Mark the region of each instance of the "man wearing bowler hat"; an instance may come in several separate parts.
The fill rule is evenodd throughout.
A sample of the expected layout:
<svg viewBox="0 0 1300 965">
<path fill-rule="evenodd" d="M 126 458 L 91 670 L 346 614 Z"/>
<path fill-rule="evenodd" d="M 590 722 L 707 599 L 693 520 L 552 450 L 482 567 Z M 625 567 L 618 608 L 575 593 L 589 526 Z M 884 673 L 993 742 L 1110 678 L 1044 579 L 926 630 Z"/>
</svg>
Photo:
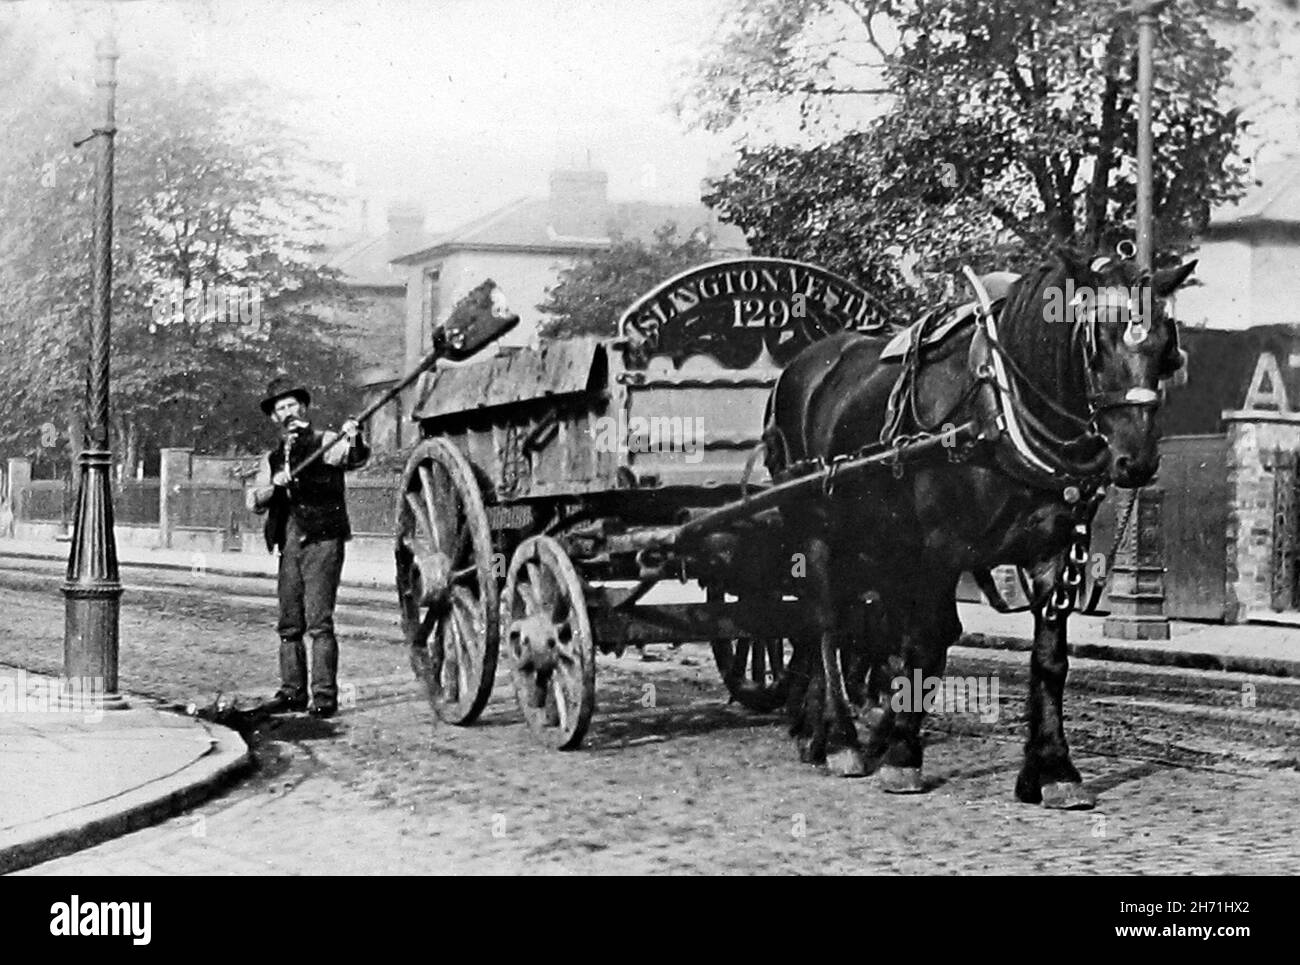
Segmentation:
<svg viewBox="0 0 1300 965">
<path fill-rule="evenodd" d="M 310 392 L 283 376 L 271 381 L 260 408 L 277 426 L 282 442 L 263 457 L 255 483 L 246 496 L 250 510 L 267 514 L 264 530 L 268 549 L 280 552 L 278 580 L 280 689 L 266 708 L 273 712 L 308 709 L 308 671 L 304 638 L 311 638 L 310 710 L 317 717 L 331 717 L 338 709 L 337 669 L 338 649 L 332 617 L 344 559 L 344 544 L 352 536 L 346 506 L 344 472 L 361 467 L 371 454 L 356 420 L 344 421 L 339 433 L 318 430 L 310 424 Z M 319 448 L 334 442 L 340 434 L 346 437 L 295 477 L 289 473 Z"/>
</svg>

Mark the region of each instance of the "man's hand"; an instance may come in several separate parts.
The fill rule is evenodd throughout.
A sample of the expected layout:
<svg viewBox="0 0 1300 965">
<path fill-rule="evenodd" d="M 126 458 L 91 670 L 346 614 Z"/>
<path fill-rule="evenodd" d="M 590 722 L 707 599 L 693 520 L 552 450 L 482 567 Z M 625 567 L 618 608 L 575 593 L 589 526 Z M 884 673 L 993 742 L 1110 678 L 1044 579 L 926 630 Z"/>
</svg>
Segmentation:
<svg viewBox="0 0 1300 965">
<path fill-rule="evenodd" d="M 354 419 L 348 419 L 341 426 L 340 432 L 351 441 L 355 439 L 360 430 L 360 424 Z"/>
<path fill-rule="evenodd" d="M 274 486 L 288 488 L 292 482 L 292 478 L 287 470 L 282 469 L 273 474 L 271 482 Z"/>
</svg>

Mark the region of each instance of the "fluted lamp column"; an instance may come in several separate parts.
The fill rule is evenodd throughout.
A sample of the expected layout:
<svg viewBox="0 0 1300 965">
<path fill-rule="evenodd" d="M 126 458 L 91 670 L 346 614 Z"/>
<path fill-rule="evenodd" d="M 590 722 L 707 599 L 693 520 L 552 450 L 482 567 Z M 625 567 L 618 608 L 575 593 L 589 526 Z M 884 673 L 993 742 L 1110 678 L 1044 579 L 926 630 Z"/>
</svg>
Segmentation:
<svg viewBox="0 0 1300 965">
<path fill-rule="evenodd" d="M 79 489 L 66 580 L 62 588 L 65 598 L 64 679 L 66 691 L 85 693 L 88 686 L 103 694 L 105 708 L 121 708 L 127 705 L 118 693 L 119 607 L 122 590 L 115 542 L 110 474 L 109 405 L 116 61 L 119 56 L 111 33 L 96 45 L 96 82 L 101 122 L 90 134 L 95 146 L 94 215 L 92 245 L 92 289 L 86 446 L 79 459 Z"/>
</svg>

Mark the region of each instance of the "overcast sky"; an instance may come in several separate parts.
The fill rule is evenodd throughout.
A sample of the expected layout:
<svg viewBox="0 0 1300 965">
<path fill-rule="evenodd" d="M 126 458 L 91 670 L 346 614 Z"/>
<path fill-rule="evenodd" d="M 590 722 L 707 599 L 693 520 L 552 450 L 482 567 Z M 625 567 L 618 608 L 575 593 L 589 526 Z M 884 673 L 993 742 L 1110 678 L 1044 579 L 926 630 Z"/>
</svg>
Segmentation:
<svg viewBox="0 0 1300 965">
<path fill-rule="evenodd" d="M 144 59 L 159 59 L 182 71 L 213 71 L 228 77 L 257 76 L 297 95 L 287 112 L 311 135 L 319 155 L 348 164 L 378 226 L 387 202 L 406 198 L 424 202 L 432 229 L 448 228 L 523 195 L 544 195 L 549 171 L 558 166 L 592 164 L 608 171 L 614 199 L 693 201 L 711 159 L 729 154 L 726 140 L 683 129 L 670 110 L 690 63 L 728 8 L 725 0 L 156 0 L 115 3 L 123 76 Z M 101 0 L 26 0 L 0 5 L 0 16 L 17 19 L 61 70 L 84 81 L 89 97 L 94 40 L 102 31 L 108 5 Z M 1293 60 L 1287 73 L 1239 60 L 1251 74 L 1268 73 L 1272 85 L 1290 92 L 1300 85 Z M 1258 127 L 1272 139 L 1294 144 L 1298 133 L 1294 114 Z M 1292 12 L 1270 38 L 1279 48 L 1300 49 Z M 1278 12 L 1280 0 L 1247 0 Z"/>
<path fill-rule="evenodd" d="M 687 62 L 714 29 L 722 0 L 190 0 L 163 3 L 144 1 L 116 5 L 122 76 L 131 70 L 132 57 L 159 57 L 184 70 L 218 71 L 227 76 L 257 75 L 301 96 L 294 119 L 312 134 L 321 154 L 351 164 L 361 190 L 379 204 L 406 197 L 426 202 L 432 228 L 449 227 L 519 196 L 546 193 L 548 174 L 555 166 L 592 164 L 609 172 L 611 195 L 617 199 L 695 200 L 710 157 L 727 151 L 725 140 L 685 131 L 670 110 Z M 5 11 L 41 37 L 47 54 L 68 71 L 90 75 L 94 42 L 104 15 L 99 2 L 67 1 L 10 4 Z"/>
</svg>

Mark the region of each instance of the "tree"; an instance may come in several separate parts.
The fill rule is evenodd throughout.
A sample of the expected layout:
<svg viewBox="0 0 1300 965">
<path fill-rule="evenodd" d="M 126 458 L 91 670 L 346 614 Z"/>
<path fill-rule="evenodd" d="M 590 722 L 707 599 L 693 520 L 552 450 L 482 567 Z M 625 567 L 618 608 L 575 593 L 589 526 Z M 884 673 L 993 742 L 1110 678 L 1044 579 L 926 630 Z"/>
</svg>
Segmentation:
<svg viewBox="0 0 1300 965">
<path fill-rule="evenodd" d="M 1044 255 L 1057 244 L 1098 251 L 1134 234 L 1136 190 L 1136 24 L 1125 0 L 1070 5 L 1047 0 L 990 3 L 985 0 L 737 0 L 731 28 L 703 58 L 682 110 L 710 130 L 737 132 L 743 145 L 738 163 L 706 200 L 746 232 L 755 252 L 816 260 L 892 297 L 902 313 L 933 298 L 963 263 L 985 270 Z M 1156 236 L 1166 257 L 1186 251 L 1216 205 L 1240 195 L 1246 171 L 1236 153 L 1243 120 L 1218 104 L 1228 82 L 1228 53 L 1214 37 L 1219 26 L 1244 23 L 1250 15 L 1236 0 L 1181 0 L 1162 15 L 1154 95 Z M 796 143 L 773 143 L 770 132 L 745 127 L 746 116 L 782 106 L 796 110 L 800 134 Z"/>
<path fill-rule="evenodd" d="M 550 338 L 564 338 L 582 335 L 616 336 L 617 319 L 636 299 L 672 276 L 710 260 L 712 239 L 698 231 L 679 241 L 675 224 L 666 224 L 655 230 L 653 243 L 647 244 L 640 239 L 614 238 L 611 245 L 561 272 L 558 283 L 547 290 L 547 300 L 537 308 L 553 317 L 542 325 L 542 336 Z"/>
<path fill-rule="evenodd" d="M 118 462 L 134 467 L 138 458 L 171 444 L 219 451 L 252 445 L 264 434 L 254 403 L 271 375 L 284 368 L 312 384 L 331 386 L 330 398 L 343 406 L 355 402 L 351 377 L 356 361 L 337 345 L 337 333 L 310 309 L 311 301 L 339 295 L 332 273 L 318 267 L 311 239 L 331 210 L 332 198 L 321 186 L 330 177 L 280 121 L 267 90 L 205 78 L 182 83 L 137 65 L 119 87 L 115 209 L 111 395 Z M 85 336 L 89 299 L 92 163 L 71 141 L 88 133 L 92 92 L 68 89 L 46 78 L 22 88 L 10 110 L 1 109 L 9 143 L 0 163 L 0 446 L 11 452 L 50 457 L 51 426 L 75 449 L 80 445 L 87 354 Z"/>
</svg>

